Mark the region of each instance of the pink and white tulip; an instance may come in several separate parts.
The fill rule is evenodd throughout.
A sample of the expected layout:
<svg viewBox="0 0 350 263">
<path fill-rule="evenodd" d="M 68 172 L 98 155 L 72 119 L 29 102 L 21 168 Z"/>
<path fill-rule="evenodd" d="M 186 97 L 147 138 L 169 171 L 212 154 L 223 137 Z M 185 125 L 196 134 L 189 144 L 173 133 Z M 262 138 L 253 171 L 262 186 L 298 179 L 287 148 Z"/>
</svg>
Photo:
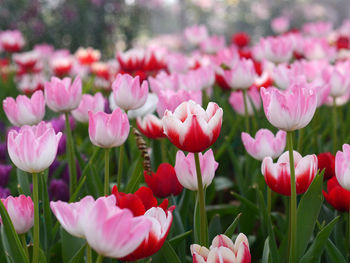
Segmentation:
<svg viewBox="0 0 350 263">
<path fill-rule="evenodd" d="M 291 188 L 290 169 L 289 156 L 289 152 L 287 151 L 278 158 L 277 163 L 273 163 L 272 157 L 265 157 L 262 163 L 261 171 L 269 188 L 275 192 L 283 195 L 290 196 Z M 296 193 L 299 194 L 306 192 L 306 191 L 313 180 L 317 173 L 318 167 L 318 160 L 316 155 L 309 155 L 302 157 L 297 151 L 293 151 L 295 171 Z"/>
<path fill-rule="evenodd" d="M 280 34 L 284 33 L 289 29 L 290 23 L 288 18 L 284 16 L 274 18 L 271 22 L 271 27 L 275 33 Z"/>
<path fill-rule="evenodd" d="M 338 181 L 340 185 L 344 188 L 348 190 L 350 190 L 350 145 L 346 144 L 343 144 L 343 148 L 342 146 L 343 151 L 339 151 L 336 153 L 335 164 L 335 173 Z"/>
<path fill-rule="evenodd" d="M 205 53 L 212 54 L 214 54 L 225 47 L 225 38 L 222 36 L 211 36 L 200 42 L 200 50 Z"/>
<path fill-rule="evenodd" d="M 5 199 L 1 199 L 7 211 L 17 234 L 22 234 L 26 233 L 29 229 L 33 227 L 34 221 L 34 205 L 32 200 L 30 196 L 21 195 L 17 197 L 9 196 Z M 0 221 L 1 223 L 1 217 Z"/>
<path fill-rule="evenodd" d="M 206 40 L 209 36 L 207 29 L 205 25 L 193 25 L 193 26 L 185 28 L 184 32 L 184 36 L 188 43 L 189 43 L 192 45 L 199 45 L 202 41 Z"/>
<path fill-rule="evenodd" d="M 91 142 L 95 145 L 99 147 L 106 148 L 111 148 L 116 147 L 121 145 L 125 142 L 127 138 L 129 133 L 130 127 L 127 115 L 119 108 L 114 110 L 111 114 L 109 114 L 102 112 L 98 112 L 94 113 L 89 110 L 89 135 Z"/>
<path fill-rule="evenodd" d="M 287 62 L 291 59 L 293 52 L 293 44 L 291 40 L 288 36 L 280 36 L 278 37 L 268 37 L 264 39 L 261 39 L 259 44 L 261 49 L 261 51 L 264 57 L 268 60 L 275 63 L 282 63 Z"/>
<path fill-rule="evenodd" d="M 196 244 L 192 244 L 190 248 L 193 260 L 193 263 L 212 263 L 216 262 L 235 263 L 251 263 L 251 257 L 249 247 L 249 243 L 247 237 L 241 232 L 237 237 L 234 244 L 230 238 L 225 235 L 221 234 L 216 236 L 213 240 L 211 245 L 209 249 L 205 247 Z"/>
<path fill-rule="evenodd" d="M 147 99 L 148 95 L 148 84 L 144 80 L 140 86 L 140 80 L 139 76 L 134 78 L 128 74 L 118 74 L 117 79 L 113 82 L 112 87 L 115 101 L 118 106 L 123 109 L 126 110 L 136 109 L 142 107 L 145 103 Z"/>
<path fill-rule="evenodd" d="M 257 89 L 255 87 L 253 88 L 248 90 L 247 95 L 247 112 L 249 116 L 250 116 L 254 115 L 254 111 L 259 111 L 261 107 L 261 100 L 260 95 Z M 232 107 L 238 114 L 242 115 L 246 114 L 245 113 L 244 101 L 243 92 L 239 90 L 240 91 L 235 91 L 231 92 L 231 94 L 229 98 L 229 102 Z"/>
<path fill-rule="evenodd" d="M 28 126 L 24 124 L 18 132 L 16 130 L 12 130 L 8 133 L 7 142 L 8 152 L 11 160 L 21 170 L 31 173 L 35 173 L 42 172 L 50 166 L 56 157 L 58 145 L 62 134 L 61 132 L 56 134 L 51 124 L 43 122 L 41 122 L 36 126 Z"/>
<path fill-rule="evenodd" d="M 48 107 L 52 110 L 56 112 L 70 112 L 78 107 L 81 100 L 82 94 L 82 84 L 81 80 L 79 76 L 77 76 L 72 84 L 72 78 L 68 78 L 61 79 L 54 77 L 52 77 L 50 82 L 45 82 L 45 97 Z"/>
<path fill-rule="evenodd" d="M 282 130 L 291 131 L 303 128 L 310 122 L 314 115 L 317 105 L 317 97 L 314 91 L 307 86 L 309 85 L 302 81 L 291 85 L 287 91 L 281 91 L 273 87 L 266 89 L 261 87 L 261 95 L 265 114 L 269 122 L 274 126 Z"/>
<path fill-rule="evenodd" d="M 340 97 L 349 92 L 350 88 L 350 81 L 348 77 L 347 77 L 350 72 L 350 66 L 346 64 L 340 65 L 342 64 L 338 64 L 338 66 L 330 66 L 322 71 L 322 75 L 323 79 L 330 87 L 330 96 L 335 97 Z"/>
<path fill-rule="evenodd" d="M 242 59 L 237 61 L 235 65 L 229 70 L 225 70 L 224 72 L 224 76 L 225 80 L 229 86 L 233 89 L 247 89 L 255 82 L 256 78 L 256 73 L 254 65 L 251 59 Z"/>
<path fill-rule="evenodd" d="M 176 155 L 176 160 L 175 167 L 176 175 L 181 185 L 186 188 L 193 191 L 198 191 L 198 186 L 195 163 L 194 154 L 189 152 L 187 156 L 181 151 L 178 151 Z M 199 153 L 199 157 L 202 179 L 203 183 L 203 187 L 206 187 L 210 185 L 214 177 L 218 164 L 215 160 L 213 152 L 210 148 L 205 154 Z"/>
<path fill-rule="evenodd" d="M 82 98 L 79 105 L 77 109 L 73 110 L 72 113 L 73 116 L 77 121 L 85 123 L 89 121 L 89 117 L 88 112 L 91 111 L 94 113 L 100 111 L 104 111 L 105 101 L 103 95 L 99 92 L 94 95 L 86 94 L 82 95 Z"/>
<path fill-rule="evenodd" d="M 260 129 L 256 134 L 254 139 L 248 133 L 242 132 L 241 137 L 244 146 L 247 152 L 254 158 L 258 160 L 263 160 L 264 158 L 269 156 L 274 159 L 280 156 L 283 152 L 286 145 L 286 131 L 278 131 L 275 137 L 269 129 Z"/>
<path fill-rule="evenodd" d="M 39 123 L 44 118 L 45 112 L 45 101 L 44 96 L 42 91 L 36 91 L 30 99 L 24 95 L 18 95 L 15 101 L 12 97 L 7 97 L 3 102 L 3 108 L 7 117 L 11 124 L 15 126 L 32 125 Z"/>
</svg>

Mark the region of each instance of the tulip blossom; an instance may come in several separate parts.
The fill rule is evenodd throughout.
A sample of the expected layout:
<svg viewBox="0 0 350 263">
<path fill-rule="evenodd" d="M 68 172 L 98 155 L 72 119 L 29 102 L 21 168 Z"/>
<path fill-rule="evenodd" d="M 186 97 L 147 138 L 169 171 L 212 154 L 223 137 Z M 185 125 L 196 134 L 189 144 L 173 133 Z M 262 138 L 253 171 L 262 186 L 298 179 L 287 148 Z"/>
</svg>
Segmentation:
<svg viewBox="0 0 350 263">
<path fill-rule="evenodd" d="M 291 191 L 290 176 L 290 170 L 289 155 L 288 150 L 278 158 L 277 163 L 273 163 L 272 157 L 265 157 L 262 163 L 261 170 L 267 184 L 273 191 L 283 195 L 290 196 Z M 312 181 L 316 175 L 318 168 L 318 163 L 316 155 L 308 155 L 303 157 L 297 152 L 293 150 L 294 164 L 295 170 L 296 192 L 297 194 L 301 194 L 305 192 L 308 188 Z"/>
<path fill-rule="evenodd" d="M 8 152 L 13 163 L 21 170 L 31 173 L 36 173 L 41 172 L 48 168 L 51 165 L 55 158 L 57 153 L 58 144 L 63 133 L 60 132 L 56 134 L 50 123 L 41 122 L 36 126 L 22 126 L 19 131 L 13 130 L 10 131 L 7 138 Z"/>
<path fill-rule="evenodd" d="M 86 94 L 82 95 L 82 98 L 79 105 L 76 109 L 72 111 L 72 114 L 75 119 L 80 122 L 87 122 L 89 121 L 89 117 L 88 112 L 90 111 L 94 113 L 100 111 L 104 111 L 105 101 L 103 95 L 99 92 L 94 95 Z"/>
<path fill-rule="evenodd" d="M 336 153 L 335 162 L 335 173 L 338 181 L 341 186 L 347 190 L 350 190 L 350 145 L 346 144 L 343 144 L 343 148 L 342 146 L 343 151 L 339 151 Z"/>
<path fill-rule="evenodd" d="M 159 100 L 157 95 L 153 93 L 149 93 L 146 100 L 145 104 L 141 107 L 134 110 L 130 110 L 127 112 L 129 119 L 137 118 L 138 117 L 142 117 L 153 113 L 156 109 L 157 108 L 157 104 Z"/>
<path fill-rule="evenodd" d="M 71 56 L 70 55 L 67 55 L 63 56 L 54 56 L 50 61 L 50 65 L 54 75 L 60 77 L 68 75 L 70 73 L 73 66 L 73 60 Z"/>
<path fill-rule="evenodd" d="M 56 112 L 68 112 L 77 108 L 79 105 L 82 95 L 82 82 L 79 76 L 75 78 L 73 84 L 71 78 L 67 78 L 61 79 L 54 77 L 52 77 L 50 82 L 45 82 L 45 97 L 48 107 L 52 110 Z"/>
<path fill-rule="evenodd" d="M 288 18 L 284 16 L 274 18 L 271 22 L 271 27 L 275 33 L 280 34 L 284 33 L 289 29 L 289 25 L 290 23 Z"/>
<path fill-rule="evenodd" d="M 17 81 L 17 85 L 16 85 L 18 90 L 26 94 L 31 94 L 36 91 L 39 90 L 44 90 L 44 84 L 46 80 L 44 76 L 41 74 L 25 74 L 15 79 Z"/>
<path fill-rule="evenodd" d="M 234 244 L 231 239 L 225 235 L 221 234 L 216 236 L 213 240 L 211 245 L 209 249 L 205 247 L 196 244 L 192 244 L 190 248 L 191 250 L 191 254 L 193 259 L 193 263 L 210 263 L 214 262 L 237 263 L 251 263 L 251 257 L 249 247 L 249 243 L 247 237 L 241 232 L 237 237 Z"/>
<path fill-rule="evenodd" d="M 187 101 L 178 106 L 173 113 L 170 111 L 166 110 L 164 114 L 163 121 L 164 132 L 168 138 L 175 146 L 184 151 L 195 152 L 201 152 L 213 144 L 218 137 L 221 129 L 222 121 L 223 111 L 216 103 L 210 102 L 209 103 L 206 111 L 198 104 L 192 101 Z"/>
<path fill-rule="evenodd" d="M 266 59 L 274 63 L 280 63 L 287 62 L 291 59 L 293 52 L 293 43 L 289 37 L 287 36 L 279 36 L 277 37 L 266 37 L 268 38 L 261 39 L 259 44 L 263 55 Z"/>
<path fill-rule="evenodd" d="M 258 160 L 263 160 L 264 158 L 269 156 L 274 159 L 280 156 L 283 152 L 286 145 L 286 132 L 282 131 L 278 131 L 275 137 L 270 130 L 266 129 L 260 129 L 256 134 L 254 139 L 248 133 L 242 132 L 241 137 L 242 141 L 247 152 L 254 158 Z"/>
<path fill-rule="evenodd" d="M 0 34 L 0 49 L 2 49 L 8 52 L 16 52 L 20 51 L 23 47 L 25 43 L 25 41 L 21 32 L 17 30 L 5 30 L 7 31 L 2 31 Z"/>
<path fill-rule="evenodd" d="M 16 63 L 19 67 L 20 68 L 20 72 L 29 72 L 34 71 L 36 72 L 41 71 L 41 68 L 38 64 L 40 56 L 38 52 L 36 51 L 31 51 L 27 52 L 14 54 L 13 58 Z"/>
<path fill-rule="evenodd" d="M 18 95 L 15 101 L 12 97 L 7 97 L 3 102 L 3 107 L 7 117 L 11 123 L 16 126 L 31 125 L 37 124 L 44 118 L 45 112 L 45 101 L 44 96 L 42 91 L 36 91 L 30 99 L 24 95 Z"/>
<path fill-rule="evenodd" d="M 225 38 L 222 36 L 212 36 L 207 38 L 200 43 L 200 50 L 205 53 L 213 54 L 225 47 Z"/>
<path fill-rule="evenodd" d="M 139 76 L 133 77 L 127 74 L 121 75 L 123 74 L 118 74 L 117 78 L 112 84 L 114 99 L 117 105 L 121 108 L 125 110 L 136 109 L 142 107 L 145 103 L 147 99 L 148 95 L 148 84 L 144 80 L 140 86 L 140 80 Z"/>
<path fill-rule="evenodd" d="M 193 191 L 198 191 L 198 186 L 196 168 L 194 154 L 189 152 L 187 156 L 181 151 L 177 151 L 176 158 L 175 169 L 176 175 L 179 181 L 182 186 Z M 213 152 L 210 148 L 205 154 L 199 153 L 199 159 L 202 177 L 203 187 L 206 187 L 210 185 L 214 177 L 218 164 L 215 160 Z"/>
<path fill-rule="evenodd" d="M 178 179 L 177 178 L 175 170 L 173 166 L 168 163 L 161 163 L 155 173 L 148 174 L 147 171 L 144 171 L 144 175 L 145 181 L 156 197 L 160 198 L 164 198 L 170 196 L 171 194 L 175 196 L 180 194 L 183 188 Z"/>
<path fill-rule="evenodd" d="M 303 128 L 311 121 L 315 112 L 317 105 L 317 97 L 314 91 L 308 87 L 306 82 L 293 83 L 286 91 L 280 91 L 273 87 L 266 89 L 262 87 L 260 91 L 263 103 L 265 114 L 269 122 L 274 126 L 282 130 L 291 131 Z"/>
<path fill-rule="evenodd" d="M 144 64 L 145 55 L 145 51 L 142 49 L 129 49 L 128 51 L 124 52 L 118 52 L 117 57 L 117 59 L 119 63 L 122 70 L 129 72 L 142 69 L 142 68 Z"/>
<path fill-rule="evenodd" d="M 157 47 L 158 48 L 153 48 L 146 51 L 145 54 L 144 61 L 143 70 L 148 71 L 156 71 L 167 68 L 167 50 L 163 48 Z"/>
<path fill-rule="evenodd" d="M 96 62 L 100 59 L 101 55 L 101 52 L 90 47 L 86 48 L 86 49 L 81 47 L 76 51 L 75 55 L 78 60 L 80 64 L 85 65 L 90 65 L 95 62 Z"/>
<path fill-rule="evenodd" d="M 350 86 L 350 82 L 347 76 L 349 76 L 348 75 L 350 71 L 350 66 L 349 64 L 345 65 L 338 64 L 338 66 L 330 66 L 323 70 L 322 73 L 323 80 L 330 86 L 330 96 L 335 97 L 340 97 L 344 95 L 349 92 Z"/>
<path fill-rule="evenodd" d="M 248 89 L 255 81 L 256 77 L 256 73 L 254 65 L 251 59 L 242 59 L 238 61 L 237 61 L 233 67 L 229 70 L 225 70 L 224 72 L 224 76 L 225 80 L 229 86 L 233 89 Z"/>
<path fill-rule="evenodd" d="M 335 176 L 335 156 L 329 152 L 325 152 L 317 155 L 318 161 L 318 167 L 320 171 L 324 170 L 324 180 L 327 180 Z"/>
<path fill-rule="evenodd" d="M 156 115 L 148 114 L 142 119 L 139 117 L 137 117 L 136 122 L 136 124 L 141 133 L 145 135 L 147 137 L 151 139 L 157 139 L 161 138 L 166 137 L 164 133 L 163 132 L 163 127 L 162 120 L 155 116 Z"/>
<path fill-rule="evenodd" d="M 7 211 L 17 234 L 23 234 L 33 227 L 34 223 L 34 205 L 32 200 L 30 196 L 21 195 L 17 197 L 9 196 L 5 199 L 1 199 Z M 1 217 L 0 221 L 1 223 Z"/>
<path fill-rule="evenodd" d="M 349 211 L 350 201 L 350 191 L 345 189 L 339 184 L 337 178 L 333 177 L 327 181 L 327 192 L 323 190 L 323 194 L 327 202 L 331 205 L 337 210 L 341 212 L 348 211 Z"/>
<path fill-rule="evenodd" d="M 247 93 L 247 114 L 250 116 L 254 115 L 256 111 L 260 110 L 261 106 L 261 100 L 260 95 L 256 87 L 252 87 L 254 88 L 249 89 Z M 245 114 L 244 100 L 243 93 L 240 89 L 239 91 L 235 91 L 231 92 L 231 94 L 229 98 L 229 102 L 232 107 L 238 114 L 243 115 Z"/>
<path fill-rule="evenodd" d="M 232 43 L 236 44 L 238 47 L 242 48 L 249 45 L 250 40 L 250 36 L 247 33 L 243 32 L 236 32 L 232 37 Z"/>
<path fill-rule="evenodd" d="M 128 136 L 130 128 L 129 122 L 126 114 L 120 109 L 116 109 L 110 114 L 102 112 L 92 113 L 94 112 L 89 111 L 89 135 L 91 142 L 95 145 L 99 147 L 106 148 L 111 148 L 119 146 L 123 144 L 126 140 Z"/>
<path fill-rule="evenodd" d="M 122 258 L 123 261 L 132 261 L 151 256 L 155 253 L 162 247 L 169 232 L 172 222 L 172 212 L 175 207 L 173 206 L 167 209 L 168 201 L 166 198 L 158 207 L 158 201 L 153 195 L 152 190 L 146 187 L 141 187 L 133 194 L 126 194 L 118 191 L 118 189 L 115 185 L 112 192 L 116 197 L 117 201 L 116 203 L 119 208 L 127 208 L 132 212 L 134 216 L 139 216 L 147 218 L 152 222 L 152 226 L 145 238 L 138 248 L 133 252 Z"/>
<path fill-rule="evenodd" d="M 199 45 L 202 41 L 206 40 L 209 36 L 207 29 L 205 26 L 206 25 L 193 25 L 193 26 L 185 28 L 184 32 L 184 36 L 188 43 L 189 43 L 192 45 Z"/>
</svg>

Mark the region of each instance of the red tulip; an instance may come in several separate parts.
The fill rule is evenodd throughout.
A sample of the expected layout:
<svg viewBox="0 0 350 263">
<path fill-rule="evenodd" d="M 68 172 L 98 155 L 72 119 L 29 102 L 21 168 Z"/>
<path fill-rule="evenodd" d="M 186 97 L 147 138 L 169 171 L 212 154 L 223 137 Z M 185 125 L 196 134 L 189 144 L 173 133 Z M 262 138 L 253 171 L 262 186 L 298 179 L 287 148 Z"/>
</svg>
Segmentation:
<svg viewBox="0 0 350 263">
<path fill-rule="evenodd" d="M 328 180 L 327 185 L 327 191 L 329 192 L 323 191 L 323 194 L 328 203 L 332 205 L 336 210 L 341 211 L 349 211 L 350 199 L 350 191 L 347 190 L 340 186 L 336 177 L 334 175 L 332 178 Z"/>
<path fill-rule="evenodd" d="M 318 167 L 321 172 L 324 168 L 325 169 L 324 174 L 324 180 L 327 180 L 335 176 L 335 156 L 333 155 L 329 152 L 324 152 L 326 153 L 321 153 L 317 155 L 318 161 Z"/>
<path fill-rule="evenodd" d="M 247 33 L 243 32 L 236 32 L 232 37 L 232 42 L 237 45 L 237 46 L 241 48 L 246 46 L 249 45 L 250 39 L 249 35 Z"/>
</svg>

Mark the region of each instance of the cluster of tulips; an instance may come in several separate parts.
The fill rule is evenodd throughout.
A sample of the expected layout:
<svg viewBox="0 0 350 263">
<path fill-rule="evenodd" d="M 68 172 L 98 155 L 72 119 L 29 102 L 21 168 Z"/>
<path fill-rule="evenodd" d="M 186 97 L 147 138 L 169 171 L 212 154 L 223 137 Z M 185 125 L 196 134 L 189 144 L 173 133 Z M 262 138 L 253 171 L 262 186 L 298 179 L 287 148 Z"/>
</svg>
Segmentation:
<svg viewBox="0 0 350 263">
<path fill-rule="evenodd" d="M 282 16 L 271 22 L 277 35 L 262 38 L 252 46 L 246 33 L 236 33 L 228 46 L 223 36 L 210 35 L 203 25 L 186 28 L 182 37 L 183 46 L 175 51 L 154 40 L 150 46 L 117 53 L 115 59 L 102 63 L 100 50 L 80 48 L 73 55 L 67 50 L 56 50 L 48 44 L 36 45 L 32 51 L 20 52 L 26 43 L 20 31 L 0 31 L 0 51 L 4 55 L 0 67 L 3 108 L 8 126 L 4 143 L 10 160 L 17 169 L 13 169 L 8 159 L 1 154 L 0 176 L 2 260 L 9 262 L 115 262 L 127 261 L 153 262 L 238 263 L 261 262 L 347 262 L 350 258 L 350 145 L 345 144 L 349 119 L 345 105 L 350 98 L 350 22 L 346 21 L 336 30 L 327 22 L 306 23 L 301 30 L 288 30 L 289 23 Z M 235 234 L 237 226 L 241 233 Z"/>
</svg>

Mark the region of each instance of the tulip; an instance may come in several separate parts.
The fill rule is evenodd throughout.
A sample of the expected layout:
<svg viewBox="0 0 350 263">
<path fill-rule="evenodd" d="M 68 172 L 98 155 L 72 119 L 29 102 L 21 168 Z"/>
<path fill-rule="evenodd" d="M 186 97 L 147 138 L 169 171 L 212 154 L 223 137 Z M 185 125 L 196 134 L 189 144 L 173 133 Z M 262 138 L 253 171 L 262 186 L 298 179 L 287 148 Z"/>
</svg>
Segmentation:
<svg viewBox="0 0 350 263">
<path fill-rule="evenodd" d="M 136 122 L 136 124 L 141 133 L 145 135 L 147 137 L 151 139 L 157 139 L 161 138 L 166 137 L 164 133 L 163 134 L 163 129 L 162 120 L 155 116 L 156 115 L 148 114 L 142 119 L 139 117 L 137 117 Z"/>
<path fill-rule="evenodd" d="M 218 137 L 221 129 L 223 110 L 215 103 L 209 102 L 206 112 L 198 103 L 191 101 L 181 103 L 175 110 L 173 114 L 171 111 L 166 110 L 164 114 L 163 121 L 164 132 L 168 138 L 175 146 L 184 151 L 194 152 L 197 153 L 203 151 L 214 143 Z"/>
<path fill-rule="evenodd" d="M 13 58 L 16 63 L 19 67 L 19 73 L 21 73 L 40 72 L 42 68 L 39 62 L 40 56 L 38 52 L 33 50 L 28 52 L 14 54 Z"/>
<path fill-rule="evenodd" d="M 324 170 L 324 180 L 327 180 L 335 176 L 335 156 L 329 152 L 324 152 L 326 153 L 321 153 L 317 155 L 318 161 L 318 167 L 320 171 Z"/>
<path fill-rule="evenodd" d="M 341 212 L 349 211 L 350 201 L 350 191 L 343 188 L 338 182 L 337 178 L 335 177 L 330 177 L 332 178 L 327 181 L 327 192 L 323 190 L 323 194 L 328 203 L 334 207 L 337 210 Z"/>
<path fill-rule="evenodd" d="M 346 94 L 348 91 L 350 87 L 350 82 L 347 77 L 347 75 L 350 71 L 350 66 L 338 64 L 338 66 L 330 66 L 322 71 L 322 76 L 324 81 L 331 87 L 330 90 L 330 96 L 335 97 L 340 97 Z"/>
<path fill-rule="evenodd" d="M 254 158 L 258 160 L 263 160 L 264 158 L 269 156 L 274 159 L 281 155 L 286 145 L 286 132 L 282 131 L 278 131 L 275 137 L 270 130 L 264 129 L 260 129 L 256 134 L 254 139 L 248 133 L 242 132 L 241 137 L 242 141 L 247 152 Z"/>
<path fill-rule="evenodd" d="M 314 37 L 316 37 L 327 36 L 330 31 L 331 33 L 332 27 L 332 23 L 324 21 L 317 21 L 319 22 L 315 22 L 305 23 L 302 28 L 303 32 Z"/>
<path fill-rule="evenodd" d="M 155 173 L 148 174 L 145 170 L 144 175 L 145 181 L 156 197 L 160 198 L 164 198 L 170 196 L 171 194 L 175 196 L 181 194 L 183 187 L 179 182 L 177 178 L 175 170 L 171 164 L 167 163 L 161 163 Z"/>
<path fill-rule="evenodd" d="M 8 213 L 17 234 L 23 234 L 33 227 L 34 221 L 34 205 L 32 200 L 30 196 L 21 195 L 18 197 L 9 196 L 5 199 L 1 199 Z"/>
<path fill-rule="evenodd" d="M 214 35 L 214 36 L 209 37 L 204 40 L 201 42 L 200 43 L 200 49 L 203 53 L 214 54 L 218 51 L 224 48 L 225 48 L 225 38 L 222 36 L 218 36 Z"/>
<path fill-rule="evenodd" d="M 128 51 L 124 52 L 118 52 L 117 57 L 117 59 L 120 65 L 121 69 L 127 72 L 129 72 L 142 69 L 144 64 L 145 54 L 144 50 L 142 49 L 129 49 Z"/>
<path fill-rule="evenodd" d="M 336 153 L 335 162 L 335 173 L 338 181 L 341 186 L 347 190 L 350 190 L 350 145 L 346 144 L 343 144 L 343 148 L 342 146 L 343 151 L 339 151 Z"/>
<path fill-rule="evenodd" d="M 39 90 L 44 90 L 45 77 L 42 74 L 38 73 L 36 74 L 25 74 L 17 78 L 17 89 L 22 92 L 26 94 L 31 94 L 36 91 Z"/>
<path fill-rule="evenodd" d="M 140 86 L 140 80 L 139 76 L 134 78 L 127 74 L 121 75 L 123 74 L 118 74 L 117 79 L 113 82 L 112 87 L 115 101 L 117 105 L 121 108 L 125 110 L 136 109 L 142 107 L 145 103 L 147 99 L 148 95 L 148 84 L 144 80 Z"/>
<path fill-rule="evenodd" d="M 176 159 L 175 168 L 176 175 L 179 181 L 182 186 L 193 191 L 197 191 L 198 187 L 194 154 L 190 153 L 186 156 L 182 151 L 178 151 L 176 155 Z M 213 152 L 210 148 L 203 156 L 200 152 L 199 155 L 199 159 L 203 184 L 203 187 L 206 187 L 210 185 L 214 177 L 218 164 L 215 160 Z"/>
<path fill-rule="evenodd" d="M 321 39 L 315 38 L 304 38 L 303 49 L 303 53 L 305 57 L 309 60 L 325 60 L 331 61 L 335 60 L 336 56 L 336 49 L 334 46 L 330 46 L 328 42 L 328 40 L 320 38 Z"/>
<path fill-rule="evenodd" d="M 147 97 L 147 99 L 145 103 L 142 107 L 139 108 L 134 110 L 130 110 L 127 112 L 129 119 L 146 116 L 146 115 L 151 114 L 156 110 L 157 106 L 157 104 L 159 100 L 157 95 L 152 93 L 149 93 Z"/>
<path fill-rule="evenodd" d="M 21 32 L 17 30 L 5 30 L 7 31 L 2 31 L 0 34 L 0 48 L 8 52 L 17 52 L 21 50 L 25 44 L 25 41 Z"/>
<path fill-rule="evenodd" d="M 271 22 L 271 27 L 275 33 L 280 34 L 285 33 L 289 28 L 290 23 L 288 18 L 284 16 L 274 18 Z"/>
<path fill-rule="evenodd" d="M 50 60 L 50 65 L 54 75 L 58 77 L 63 77 L 67 75 L 71 72 L 73 65 L 73 60 L 71 56 L 69 55 L 69 51 L 68 54 L 57 54 L 53 56 L 52 57 Z"/>
<path fill-rule="evenodd" d="M 194 263 L 210 263 L 214 262 L 241 263 L 251 263 L 251 257 L 249 247 L 249 243 L 247 238 L 244 234 L 240 233 L 237 237 L 234 244 L 230 238 L 222 234 L 217 236 L 213 239 L 212 244 L 209 249 L 205 247 L 196 244 L 192 244 L 190 248 L 192 257 Z"/>
<path fill-rule="evenodd" d="M 61 79 L 54 77 L 51 78 L 51 82 L 45 82 L 45 97 L 48 107 L 52 110 L 56 112 L 68 112 L 76 109 L 79 105 L 82 95 L 82 83 L 79 76 L 75 78 L 73 84 L 71 78 L 67 78 Z"/>
<path fill-rule="evenodd" d="M 164 48 L 159 47 L 155 47 L 147 50 L 145 53 L 144 61 L 143 70 L 148 71 L 157 71 L 162 69 L 166 69 L 167 65 L 167 50 Z"/>
<path fill-rule="evenodd" d="M 243 89 L 241 90 L 248 89 L 255 81 L 256 77 L 256 73 L 254 65 L 252 61 L 252 60 L 243 58 L 235 63 L 235 65 L 229 70 L 225 70 L 224 72 L 224 76 L 225 80 L 229 86 L 233 89 Z"/>
<path fill-rule="evenodd" d="M 289 152 L 287 151 L 278 158 L 277 163 L 273 163 L 272 157 L 265 157 L 262 163 L 261 170 L 267 184 L 273 191 L 283 195 L 290 196 L 291 194 L 290 172 L 289 157 Z M 297 152 L 293 150 L 294 160 L 296 187 L 296 193 L 301 194 L 306 191 L 316 175 L 318 168 L 318 163 L 316 155 L 308 155 L 303 157 Z"/>
<path fill-rule="evenodd" d="M 206 25 L 193 25 L 193 26 L 185 28 L 184 32 L 184 36 L 188 43 L 189 43 L 192 45 L 198 45 L 209 37 L 207 29 L 205 26 Z"/>
<path fill-rule="evenodd" d="M 99 92 L 93 96 L 89 94 L 86 94 L 82 95 L 82 98 L 78 108 L 72 111 L 72 114 L 75 119 L 80 122 L 88 122 L 89 118 L 88 111 L 92 111 L 93 113 L 104 110 L 105 102 L 103 95 Z"/>
<path fill-rule="evenodd" d="M 99 60 L 101 56 L 101 54 L 99 50 L 96 50 L 90 47 L 86 48 L 86 49 L 81 47 L 76 51 L 75 55 L 78 60 L 80 64 L 85 65 L 90 65 Z"/>
<path fill-rule="evenodd" d="M 232 43 L 236 44 L 239 48 L 242 48 L 249 45 L 250 40 L 250 36 L 246 33 L 244 32 L 236 32 L 232 37 Z"/>
<path fill-rule="evenodd" d="M 279 91 L 278 89 L 271 87 L 267 89 L 261 87 L 261 95 L 265 114 L 269 122 L 274 126 L 282 130 L 289 131 L 293 131 L 305 127 L 311 120 L 315 112 L 317 105 L 317 97 L 314 91 L 307 87 L 306 82 L 302 82 L 292 84 L 287 91 Z"/>
<path fill-rule="evenodd" d="M 15 101 L 12 97 L 7 97 L 3 102 L 3 107 L 7 117 L 11 123 L 11 124 L 15 126 L 32 125 L 39 123 L 44 118 L 45 112 L 45 103 L 44 96 L 42 91 L 36 91 L 31 98 L 27 97 L 23 95 L 18 95 Z"/>
<path fill-rule="evenodd" d="M 255 112 L 256 111 L 260 110 L 261 106 L 261 100 L 260 95 L 257 89 L 255 87 L 250 89 L 249 89 L 247 93 L 246 92 L 247 98 L 246 102 L 247 102 L 246 108 L 247 106 L 247 113 L 249 116 L 253 116 Z M 240 90 L 238 91 L 232 91 L 230 96 L 229 98 L 229 102 L 232 107 L 237 113 L 241 115 L 245 115 L 245 105 L 244 101 L 245 101 L 244 97 L 244 93 Z"/>
<path fill-rule="evenodd" d="M 277 37 L 269 37 L 262 39 L 261 39 L 259 44 L 263 55 L 266 59 L 272 62 L 277 64 L 280 63 L 288 62 L 291 58 L 293 53 L 293 43 L 290 38 L 291 37 L 285 36 L 279 36 Z"/>
</svg>

